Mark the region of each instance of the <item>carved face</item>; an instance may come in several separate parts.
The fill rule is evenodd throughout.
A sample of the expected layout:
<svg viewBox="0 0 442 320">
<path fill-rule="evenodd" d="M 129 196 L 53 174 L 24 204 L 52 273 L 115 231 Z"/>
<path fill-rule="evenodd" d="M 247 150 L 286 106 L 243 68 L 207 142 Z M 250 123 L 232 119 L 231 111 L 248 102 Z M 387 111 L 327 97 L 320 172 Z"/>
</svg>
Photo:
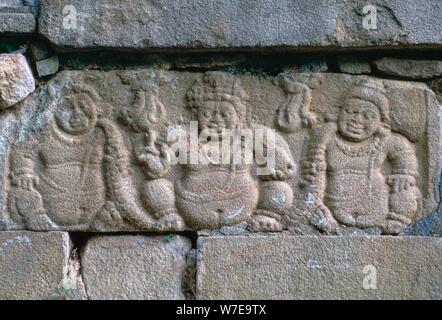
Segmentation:
<svg viewBox="0 0 442 320">
<path fill-rule="evenodd" d="M 238 115 L 234 107 L 231 103 L 224 101 L 208 101 L 203 105 L 198 108 L 198 118 L 199 126 L 200 130 L 209 129 L 219 130 L 224 129 L 232 129 L 236 128 L 238 121 Z"/>
<path fill-rule="evenodd" d="M 96 108 L 91 98 L 87 94 L 81 93 L 79 94 L 71 95 L 64 98 L 58 109 L 57 113 L 54 115 L 58 126 L 64 131 L 72 135 L 78 135 L 86 133 L 96 125 Z"/>
<path fill-rule="evenodd" d="M 370 102 L 354 98 L 350 98 L 341 109 L 339 114 L 338 125 L 339 132 L 345 139 L 356 142 L 361 142 L 372 136 L 378 129 L 380 125 L 380 112 L 376 105 Z"/>
</svg>

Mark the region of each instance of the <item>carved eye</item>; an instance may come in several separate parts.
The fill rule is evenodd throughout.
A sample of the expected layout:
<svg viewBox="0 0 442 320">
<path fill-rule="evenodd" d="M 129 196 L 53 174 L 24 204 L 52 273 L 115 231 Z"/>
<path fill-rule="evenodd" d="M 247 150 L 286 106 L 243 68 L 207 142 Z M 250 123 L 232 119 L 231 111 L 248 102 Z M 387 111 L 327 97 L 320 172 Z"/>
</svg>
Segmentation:
<svg viewBox="0 0 442 320">
<path fill-rule="evenodd" d="M 203 113 L 204 117 L 208 118 L 209 117 L 209 113 L 210 112 L 206 111 Z"/>
</svg>

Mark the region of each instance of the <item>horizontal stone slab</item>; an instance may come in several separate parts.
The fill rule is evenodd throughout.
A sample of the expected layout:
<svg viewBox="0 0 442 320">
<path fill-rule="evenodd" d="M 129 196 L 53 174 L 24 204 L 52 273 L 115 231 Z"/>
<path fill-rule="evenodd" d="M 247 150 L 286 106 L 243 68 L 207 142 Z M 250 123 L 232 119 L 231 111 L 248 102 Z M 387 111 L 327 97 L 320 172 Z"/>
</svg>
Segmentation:
<svg viewBox="0 0 442 320">
<path fill-rule="evenodd" d="M 20 108 L 7 109 L 0 116 L 0 228 L 12 229 L 87 231 L 166 231 L 214 229 L 245 223 L 251 231 L 290 231 L 300 234 L 324 232 L 334 234 L 396 234 L 425 215 L 435 211 L 439 199 L 437 186 L 440 178 L 440 128 L 437 102 L 434 94 L 425 84 L 332 73 L 298 73 L 288 70 L 276 76 L 214 72 L 179 72 L 156 69 L 108 71 L 62 71 L 22 102 Z M 222 149 L 217 141 L 229 147 Z"/>
<path fill-rule="evenodd" d="M 0 9 L 0 36 L 2 33 L 7 34 L 25 34 L 34 33 L 36 30 L 36 20 L 33 14 L 29 12 L 28 13 L 24 12 L 2 12 Z"/>
<path fill-rule="evenodd" d="M 89 299 L 96 300 L 111 300 L 116 299 L 145 300 L 160 299 L 165 300 L 184 299 L 183 284 L 187 267 L 187 256 L 192 247 L 189 239 L 178 235 L 148 237 L 144 236 L 128 236 L 96 236 L 89 240 L 82 255 L 82 272 Z"/>
<path fill-rule="evenodd" d="M 356 48 L 379 47 L 392 48 L 402 46 L 429 46 L 440 47 L 442 43 L 442 27 L 440 23 L 442 12 L 442 4 L 439 0 L 399 1 L 389 0 L 380 2 L 375 0 L 369 8 L 366 1 L 328 0 L 309 1 L 305 0 L 294 1 L 236 0 L 205 0 L 191 1 L 161 0 L 157 1 L 143 0 L 106 0 L 102 1 L 84 0 L 42 0 L 39 22 L 39 32 L 57 46 L 67 49 L 95 48 L 142 49 L 192 49 L 201 50 L 219 48 L 260 48 L 273 47 L 296 48 L 338 48 L 347 47 Z"/>
<path fill-rule="evenodd" d="M 199 237 L 197 248 L 197 299 L 378 299 L 442 299 L 442 239 L 429 237 L 362 237 L 254 236 L 231 236 L 229 237 Z"/>
<path fill-rule="evenodd" d="M 442 61 L 434 60 L 413 60 L 409 59 L 387 58 L 383 58 L 373 62 L 379 72 L 384 74 L 402 77 L 406 78 L 421 79 L 429 79 L 438 77 L 442 76 Z"/>
<path fill-rule="evenodd" d="M 39 232 L 19 231 L 4 231 L 0 233 L 0 268 L 1 272 L 0 283 L 0 300 L 7 299 L 48 299 L 59 298 L 63 299 L 72 298 L 84 298 L 84 291 L 82 291 L 82 283 L 76 275 L 76 270 L 72 269 L 70 257 L 72 246 L 68 234 L 63 232 L 49 232 L 43 233 Z"/>
</svg>

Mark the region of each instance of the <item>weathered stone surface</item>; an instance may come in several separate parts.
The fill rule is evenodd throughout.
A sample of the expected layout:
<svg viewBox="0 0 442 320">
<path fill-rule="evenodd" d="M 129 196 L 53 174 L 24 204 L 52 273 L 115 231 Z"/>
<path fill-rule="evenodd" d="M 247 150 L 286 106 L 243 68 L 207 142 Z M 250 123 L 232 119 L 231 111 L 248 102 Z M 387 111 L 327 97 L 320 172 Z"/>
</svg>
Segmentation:
<svg viewBox="0 0 442 320">
<path fill-rule="evenodd" d="M 352 74 L 369 74 L 371 71 L 371 67 L 369 62 L 365 60 L 357 58 L 350 56 L 338 56 L 337 61 L 339 68 L 340 72 Z"/>
<path fill-rule="evenodd" d="M 2 0 L 0 3 L 0 8 L 4 8 L 19 7 L 23 5 L 22 0 Z"/>
<path fill-rule="evenodd" d="M 442 105 L 442 77 L 441 79 L 437 79 L 429 81 L 428 84 L 430 87 L 435 93 L 440 104 Z"/>
<path fill-rule="evenodd" d="M 442 211 L 439 211 L 426 216 L 415 223 L 406 228 L 400 235 L 413 236 L 427 236 L 442 237 Z"/>
<path fill-rule="evenodd" d="M 392 58 L 382 58 L 382 59 L 374 61 L 374 63 L 378 71 L 385 74 L 409 78 L 418 79 L 428 79 L 436 77 L 442 76 L 442 61 L 433 60 L 415 60 Z"/>
<path fill-rule="evenodd" d="M 35 32 L 36 28 L 36 20 L 34 15 L 30 6 L 24 6 L 21 0 L 14 1 L 6 0 L 0 2 L 0 34 L 3 33 L 7 34 L 12 33 L 22 34 L 31 33 Z"/>
<path fill-rule="evenodd" d="M 0 54 L 0 109 L 7 108 L 12 106 L 27 97 L 35 88 L 35 83 L 32 72 L 24 56 L 20 54 Z"/>
<path fill-rule="evenodd" d="M 197 299 L 442 299 L 442 239 L 427 237 L 323 237 L 233 236 L 231 237 L 202 237 L 198 239 L 197 262 Z"/>
<path fill-rule="evenodd" d="M 54 74 L 58 71 L 59 65 L 59 61 L 58 56 L 52 56 L 52 57 L 39 61 L 36 62 L 36 66 L 38 75 L 41 77 L 50 75 Z"/>
<path fill-rule="evenodd" d="M 135 48 L 139 49 L 180 48 L 203 49 L 218 48 L 283 47 L 373 47 L 377 46 L 394 47 L 401 45 L 432 45 L 440 47 L 442 43 L 442 27 L 440 23 L 442 5 L 439 0 L 400 1 L 390 0 L 371 2 L 377 9 L 377 22 L 376 29 L 363 28 L 363 22 L 368 13 L 363 11 L 366 1 L 343 0 L 329 1 L 324 0 L 312 1 L 304 0 L 300 1 L 212 0 L 185 1 L 167 0 L 152 1 L 146 0 L 107 0 L 103 1 L 83 0 L 41 0 L 42 12 L 39 21 L 39 32 L 55 44 L 67 48 Z M 74 6 L 66 8 L 63 12 L 66 5 Z"/>
<path fill-rule="evenodd" d="M 53 232 L 43 233 L 24 231 L 10 231 L 6 232 L 0 232 L 0 268 L 1 272 L 0 283 L 0 299 L 51 299 L 55 297 L 62 298 L 66 298 L 75 297 L 80 298 L 85 296 L 81 293 L 82 283 L 75 271 L 71 269 L 70 264 L 71 243 L 68 234 L 63 232 Z M 62 286 L 67 284 L 71 285 L 63 293 L 59 292 Z M 67 274 L 71 271 L 70 276 Z"/>
<path fill-rule="evenodd" d="M 50 49 L 45 43 L 41 42 L 35 42 L 30 45 L 31 57 L 33 61 L 39 61 L 49 57 L 51 51 Z"/>
<path fill-rule="evenodd" d="M 153 237 L 139 236 L 97 236 L 88 241 L 82 257 L 82 272 L 89 299 L 97 300 L 108 299 L 132 299 L 136 300 L 157 299 L 184 299 L 183 287 L 183 278 L 187 265 L 186 256 L 191 248 L 190 240 L 181 236 L 176 235 L 172 236 L 157 236 Z"/>
<path fill-rule="evenodd" d="M 7 111 L 0 115 L 0 171 L 4 178 L 0 181 L 2 218 L 5 229 L 108 231 L 215 229 L 247 223 L 250 231 L 280 231 L 286 229 L 299 234 L 324 232 L 334 234 L 397 234 L 421 217 L 436 210 L 440 172 L 438 107 L 434 93 L 422 84 L 329 73 L 304 74 L 289 70 L 277 76 L 236 75 L 220 72 L 197 73 L 164 71 L 155 68 L 121 71 L 63 71 L 28 98 L 20 109 Z M 216 141 L 226 142 L 227 152 L 220 150 Z M 199 134 L 208 134 L 215 143 L 205 137 Z M 264 147 L 268 150 L 266 157 L 261 151 Z M 268 140 L 273 132 L 275 141 Z"/>
</svg>

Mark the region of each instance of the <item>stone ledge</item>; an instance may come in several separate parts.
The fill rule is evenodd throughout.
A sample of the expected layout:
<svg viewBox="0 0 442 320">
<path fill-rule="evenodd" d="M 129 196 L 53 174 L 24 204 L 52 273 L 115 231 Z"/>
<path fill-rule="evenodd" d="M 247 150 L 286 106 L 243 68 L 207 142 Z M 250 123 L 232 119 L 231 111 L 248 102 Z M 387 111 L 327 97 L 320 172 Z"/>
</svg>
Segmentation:
<svg viewBox="0 0 442 320">
<path fill-rule="evenodd" d="M 0 35 L 3 33 L 7 34 L 11 33 L 12 34 L 28 34 L 36 32 L 36 21 L 34 15 L 31 13 L 9 12 L 0 12 Z"/>
<path fill-rule="evenodd" d="M 222 237 L 201 237 L 198 242 L 197 259 L 197 299 L 442 299 L 442 239 L 427 237 L 342 237 L 276 236 L 224 236 Z"/>
<path fill-rule="evenodd" d="M 160 0 L 155 2 L 142 0 L 106 0 L 102 1 L 82 0 L 41 0 L 42 11 L 39 20 L 39 32 L 58 47 L 79 49 L 84 48 L 163 49 L 193 49 L 200 50 L 226 48 L 232 49 L 245 48 L 261 49 L 266 47 L 303 48 L 360 48 L 379 47 L 392 48 L 404 46 L 423 46 L 442 47 L 442 26 L 439 22 L 442 11 L 442 4 L 438 0 L 398 1 L 389 0 L 372 2 L 377 6 L 377 29 L 367 30 L 363 28 L 363 8 L 367 3 L 361 0 L 312 1 L 304 0 L 293 1 L 237 0 L 204 0 L 192 1 Z M 73 5 L 75 10 L 71 7 L 63 14 L 66 5 Z M 63 20 L 67 23 L 63 29 Z"/>
</svg>

